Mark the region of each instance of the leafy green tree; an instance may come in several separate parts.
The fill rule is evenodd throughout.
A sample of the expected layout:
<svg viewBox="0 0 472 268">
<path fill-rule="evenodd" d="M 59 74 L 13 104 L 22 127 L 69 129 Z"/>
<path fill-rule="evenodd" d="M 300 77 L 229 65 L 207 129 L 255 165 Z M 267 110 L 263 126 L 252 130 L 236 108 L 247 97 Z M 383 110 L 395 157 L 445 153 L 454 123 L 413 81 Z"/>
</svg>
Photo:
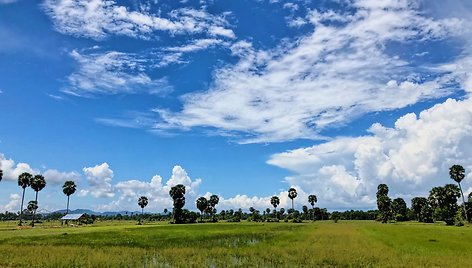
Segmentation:
<svg viewBox="0 0 472 268">
<path fill-rule="evenodd" d="M 396 220 L 399 221 L 403 221 L 407 220 L 407 213 L 408 211 L 406 203 L 403 198 L 397 198 L 392 201 L 392 209 Z"/>
<path fill-rule="evenodd" d="M 74 181 L 67 181 L 62 185 L 63 192 L 67 197 L 67 205 L 66 214 L 70 213 L 69 212 L 69 206 L 70 196 L 76 192 L 76 187 L 77 187 Z"/>
<path fill-rule="evenodd" d="M 27 207 L 28 212 L 32 214 L 33 212 L 34 214 L 35 209 L 36 211 L 38 207 L 37 203 L 38 205 L 37 201 L 31 200 L 33 201 L 29 201 Z"/>
<path fill-rule="evenodd" d="M 174 186 L 170 188 L 169 194 L 173 200 L 173 206 L 174 204 L 173 213 L 173 217 L 174 223 L 178 224 L 184 222 L 182 211 L 183 206 L 184 208 L 185 202 L 185 186 L 181 184 L 179 184 Z"/>
<path fill-rule="evenodd" d="M 292 203 L 292 210 L 294 210 L 294 199 L 297 197 L 298 193 L 297 195 L 297 190 L 294 188 L 290 188 L 288 191 L 288 197 L 291 199 Z"/>
<path fill-rule="evenodd" d="M 462 198 L 463 202 L 464 214 L 466 218 L 467 221 L 469 221 L 468 216 L 467 210 L 467 206 L 465 204 L 465 198 L 462 190 L 461 183 L 465 176 L 465 169 L 460 165 L 454 165 L 450 167 L 449 172 L 450 178 L 456 182 L 458 184 Z"/>
<path fill-rule="evenodd" d="M 277 214 L 277 207 L 280 203 L 280 200 L 278 196 L 272 196 L 270 202 L 272 206 L 273 206 L 275 210 L 275 214 L 278 219 Z"/>
<path fill-rule="evenodd" d="M 315 220 L 314 215 L 314 206 L 316 202 L 317 204 L 317 196 L 315 195 L 309 195 L 308 198 L 308 202 L 311 204 L 312 208 L 312 220 Z"/>
<path fill-rule="evenodd" d="M 22 224 L 23 208 L 25 192 L 25 189 L 30 186 L 31 180 L 33 176 L 29 173 L 25 172 L 21 174 L 20 174 L 18 178 L 18 186 L 19 186 L 23 189 L 22 194 L 22 198 L 20 214 L 19 225 L 21 226 Z"/>
<path fill-rule="evenodd" d="M 472 192 L 470 192 L 468 196 L 468 202 L 472 203 Z"/>
<path fill-rule="evenodd" d="M 455 216 L 458 208 L 457 204 L 457 200 L 461 195 L 459 187 L 452 184 L 448 184 L 442 187 L 433 187 L 428 198 L 429 203 L 433 209 L 435 218 L 445 221 L 447 225 L 454 225 L 455 220 Z"/>
<path fill-rule="evenodd" d="M 45 178 L 41 175 L 35 175 L 31 180 L 30 185 L 31 183 L 31 187 L 36 193 L 35 197 L 36 207 L 38 203 L 38 195 L 39 191 L 40 191 L 46 187 L 46 182 Z M 35 218 L 36 214 L 36 210 L 34 210 L 33 213 L 32 223 L 32 227 L 34 227 Z"/>
<path fill-rule="evenodd" d="M 203 221 L 203 215 L 208 206 L 208 200 L 204 197 L 199 197 L 196 201 L 196 205 L 199 210 L 200 210 L 201 214 L 201 221 Z"/>
<path fill-rule="evenodd" d="M 433 209 L 428 202 L 421 208 L 420 215 L 420 221 L 426 223 L 432 223 L 434 222 L 433 215 Z"/>
<path fill-rule="evenodd" d="M 213 222 L 214 221 L 216 221 L 216 219 L 214 215 L 216 214 L 217 210 L 216 211 L 216 206 L 219 202 L 219 197 L 216 195 L 211 195 L 208 201 L 208 206 L 211 207 L 211 210 L 210 210 Z"/>
<path fill-rule="evenodd" d="M 411 207 L 414 212 L 416 216 L 417 221 L 421 222 L 425 222 L 422 219 L 421 214 L 422 208 L 428 205 L 428 199 L 424 197 L 413 197 L 411 201 Z"/>
<path fill-rule="evenodd" d="M 138 200 L 138 207 L 139 205 L 142 209 L 142 213 L 141 215 L 145 214 L 143 213 L 144 209 L 148 204 L 148 198 L 145 196 L 141 196 Z"/>
<path fill-rule="evenodd" d="M 377 196 L 377 203 L 378 209 L 381 214 L 381 217 L 382 223 L 386 223 L 390 220 L 392 216 L 390 215 L 392 214 L 391 209 L 391 204 L 392 202 L 388 195 L 389 190 L 387 185 L 385 184 L 379 184 L 377 189 L 378 189 L 376 196 Z"/>
</svg>

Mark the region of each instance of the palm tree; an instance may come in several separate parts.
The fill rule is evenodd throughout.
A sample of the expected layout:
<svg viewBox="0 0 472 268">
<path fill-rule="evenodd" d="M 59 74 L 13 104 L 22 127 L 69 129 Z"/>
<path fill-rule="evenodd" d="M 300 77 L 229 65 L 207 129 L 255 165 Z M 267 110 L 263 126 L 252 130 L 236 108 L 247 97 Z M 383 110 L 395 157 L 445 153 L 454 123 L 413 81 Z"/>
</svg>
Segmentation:
<svg viewBox="0 0 472 268">
<path fill-rule="evenodd" d="M 200 210 L 201 214 L 201 221 L 203 221 L 203 215 L 205 210 L 207 209 L 208 205 L 208 200 L 204 197 L 199 197 L 196 201 L 196 205 L 199 210 Z"/>
<path fill-rule="evenodd" d="M 463 204 L 465 216 L 467 221 L 469 221 L 468 217 L 467 212 L 464 195 L 461 186 L 461 181 L 464 179 L 465 175 L 465 169 L 460 165 L 453 165 L 449 170 L 449 174 L 451 178 L 452 179 L 456 182 L 458 183 L 461 194 L 463 200 Z"/>
<path fill-rule="evenodd" d="M 37 201 L 32 201 L 34 200 L 28 202 L 27 210 L 31 213 L 35 213 L 33 212 L 38 208 Z"/>
<path fill-rule="evenodd" d="M 292 203 L 292 209 L 294 212 L 294 198 L 296 198 L 298 194 L 297 193 L 296 189 L 294 188 L 290 188 L 288 191 L 288 197 L 291 199 Z"/>
<path fill-rule="evenodd" d="M 181 184 L 179 184 L 174 186 L 170 188 L 169 194 L 173 200 L 174 207 L 173 211 L 173 215 L 174 223 L 181 223 L 183 222 L 182 215 L 182 208 L 184 207 L 185 203 L 185 186 Z"/>
<path fill-rule="evenodd" d="M 74 194 L 76 190 L 76 185 L 74 181 L 66 181 L 63 186 L 62 189 L 63 189 L 63 193 L 67 196 L 67 210 L 66 214 L 70 213 L 69 212 L 69 203 L 70 195 Z"/>
<path fill-rule="evenodd" d="M 312 208 L 312 215 L 314 221 L 314 204 L 317 203 L 317 196 L 315 195 L 309 195 L 308 198 L 308 202 L 311 204 Z"/>
<path fill-rule="evenodd" d="M 35 175 L 31 180 L 31 187 L 36 193 L 35 199 L 36 205 L 37 208 L 38 200 L 38 194 L 44 187 L 45 189 L 46 183 L 45 178 L 41 175 Z M 32 227 L 34 227 L 34 222 L 35 220 L 36 208 L 33 213 L 32 223 Z"/>
<path fill-rule="evenodd" d="M 25 189 L 30 186 L 32 175 L 29 173 L 25 172 L 21 174 L 20 174 L 18 178 L 18 186 L 19 186 L 23 189 L 21 206 L 20 215 L 20 220 L 19 224 L 21 227 L 22 223 L 23 207 L 24 201 Z"/>
<path fill-rule="evenodd" d="M 211 195 L 208 201 L 208 205 L 212 208 L 211 211 L 213 213 L 211 213 L 214 220 L 214 214 L 216 213 L 216 209 L 215 207 L 219 202 L 219 197 L 216 195 Z"/>
<path fill-rule="evenodd" d="M 143 214 L 144 206 L 145 208 L 148 204 L 148 198 L 145 196 L 141 196 L 138 200 L 138 204 L 142 209 L 142 216 Z"/>
<path fill-rule="evenodd" d="M 270 201 L 272 205 L 273 207 L 274 205 L 275 213 L 275 214 L 278 219 L 277 215 L 277 211 L 276 209 L 279 204 L 280 204 L 280 200 L 278 196 L 272 196 Z"/>
</svg>

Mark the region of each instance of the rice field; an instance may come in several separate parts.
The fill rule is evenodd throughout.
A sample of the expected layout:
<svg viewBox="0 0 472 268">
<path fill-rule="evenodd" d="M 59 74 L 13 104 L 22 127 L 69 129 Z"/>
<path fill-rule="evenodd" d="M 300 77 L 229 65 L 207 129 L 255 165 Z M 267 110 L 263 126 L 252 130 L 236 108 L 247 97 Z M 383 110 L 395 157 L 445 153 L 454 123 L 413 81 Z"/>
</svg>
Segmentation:
<svg viewBox="0 0 472 268">
<path fill-rule="evenodd" d="M 341 221 L 337 223 L 330 221 L 310 223 L 229 223 L 178 225 L 165 223 L 138 225 L 134 222 L 114 222 L 98 223 L 90 226 L 62 227 L 56 223 L 50 223 L 34 229 L 18 229 L 14 223 L 0 223 L 0 267 L 472 267 L 472 230 L 471 226 L 457 227 L 438 224 L 401 223 L 388 225 L 367 221 Z"/>
</svg>

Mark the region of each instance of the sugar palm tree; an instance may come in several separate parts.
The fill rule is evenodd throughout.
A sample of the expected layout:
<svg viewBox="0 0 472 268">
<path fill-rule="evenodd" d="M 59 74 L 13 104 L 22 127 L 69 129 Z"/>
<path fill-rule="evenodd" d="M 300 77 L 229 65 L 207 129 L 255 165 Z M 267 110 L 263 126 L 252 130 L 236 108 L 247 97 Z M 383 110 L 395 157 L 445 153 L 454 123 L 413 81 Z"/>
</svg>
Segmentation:
<svg viewBox="0 0 472 268">
<path fill-rule="evenodd" d="M 316 195 L 309 195 L 308 197 L 308 201 L 311 205 L 312 207 L 312 211 L 313 221 L 314 219 L 314 206 L 317 201 L 317 199 Z"/>
<path fill-rule="evenodd" d="M 294 198 L 296 198 L 298 194 L 297 193 L 296 189 L 294 188 L 290 188 L 288 191 L 288 197 L 291 199 L 292 203 L 292 209 L 294 212 Z"/>
<path fill-rule="evenodd" d="M 30 213 L 34 213 L 34 211 L 38 208 L 37 201 L 31 200 L 33 201 L 29 201 L 28 204 L 27 209 Z"/>
<path fill-rule="evenodd" d="M 148 204 L 148 198 L 145 196 L 141 196 L 138 200 L 138 204 L 142 209 L 142 216 L 143 214 L 144 206 L 145 208 Z"/>
<path fill-rule="evenodd" d="M 180 184 L 174 186 L 170 188 L 169 194 L 173 200 L 174 205 L 173 214 L 174 223 L 181 223 L 183 222 L 182 213 L 182 208 L 184 207 L 185 203 L 185 194 L 186 190 L 184 185 Z"/>
<path fill-rule="evenodd" d="M 76 190 L 76 185 L 74 181 L 66 181 L 63 186 L 62 189 L 63 189 L 63 193 L 67 196 L 67 210 L 66 214 L 70 213 L 69 212 L 69 205 L 70 195 L 74 194 Z"/>
<path fill-rule="evenodd" d="M 36 206 L 37 208 L 38 200 L 38 192 L 45 188 L 46 184 L 45 178 L 41 175 L 35 175 L 31 180 L 31 187 L 36 193 L 35 198 Z M 33 228 L 35 219 L 36 209 L 33 211 L 32 226 Z"/>
<path fill-rule="evenodd" d="M 24 203 L 25 189 L 30 186 L 32 175 L 29 173 L 25 172 L 21 174 L 20 174 L 18 178 L 18 186 L 19 186 L 23 189 L 21 206 L 19 223 L 20 227 L 22 224 L 23 206 Z"/>
<path fill-rule="evenodd" d="M 274 205 L 275 213 L 275 214 L 278 219 L 277 215 L 277 211 L 276 209 L 279 204 L 280 204 L 280 200 L 278 196 L 272 196 L 270 201 L 272 205 L 273 207 Z"/>
<path fill-rule="evenodd" d="M 461 194 L 463 201 L 464 213 L 467 221 L 469 221 L 468 217 L 467 212 L 464 195 L 462 190 L 461 183 L 465 176 L 465 169 L 460 165 L 453 165 L 449 170 L 449 174 L 451 178 L 452 179 L 456 182 L 458 183 Z"/>
<path fill-rule="evenodd" d="M 203 215 L 205 210 L 207 209 L 208 205 L 208 200 L 204 197 L 199 197 L 196 201 L 196 205 L 199 210 L 200 210 L 201 214 L 201 221 L 203 221 Z"/>
</svg>

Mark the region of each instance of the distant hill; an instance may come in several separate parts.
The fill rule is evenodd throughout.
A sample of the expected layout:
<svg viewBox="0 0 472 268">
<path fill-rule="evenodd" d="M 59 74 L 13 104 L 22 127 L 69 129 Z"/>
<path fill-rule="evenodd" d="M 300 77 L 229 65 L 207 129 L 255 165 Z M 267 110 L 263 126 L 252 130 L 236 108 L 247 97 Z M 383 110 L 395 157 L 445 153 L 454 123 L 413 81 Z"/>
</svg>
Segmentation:
<svg viewBox="0 0 472 268">
<path fill-rule="evenodd" d="M 119 214 L 124 215 L 133 215 L 142 213 L 138 211 L 129 211 L 109 212 L 97 212 L 87 209 L 76 209 L 74 210 L 70 210 L 69 213 L 72 214 L 85 214 L 101 216 L 114 216 Z M 65 208 L 64 210 L 59 210 L 52 212 L 55 213 L 61 213 L 65 214 L 66 212 Z"/>
</svg>

